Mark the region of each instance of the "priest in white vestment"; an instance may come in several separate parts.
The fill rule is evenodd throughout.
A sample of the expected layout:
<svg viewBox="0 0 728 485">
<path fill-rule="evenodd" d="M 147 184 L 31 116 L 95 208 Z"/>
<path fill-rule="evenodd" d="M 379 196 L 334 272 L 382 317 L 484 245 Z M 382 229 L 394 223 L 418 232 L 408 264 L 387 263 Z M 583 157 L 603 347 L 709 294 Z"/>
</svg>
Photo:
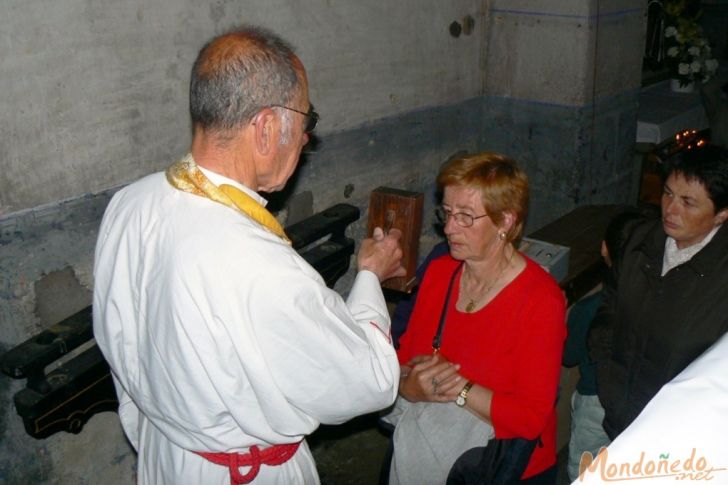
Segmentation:
<svg viewBox="0 0 728 485">
<path fill-rule="evenodd" d="M 631 425 L 610 444 L 601 455 L 582 457 L 582 475 L 574 481 L 572 485 L 591 485 L 617 482 L 640 484 L 708 483 L 719 484 L 728 484 L 728 457 L 726 441 L 728 434 L 728 333 L 721 338 L 676 377 L 662 387 Z"/>
<path fill-rule="evenodd" d="M 390 322 L 379 281 L 403 274 L 397 230 L 362 241 L 357 260 L 359 270 L 347 300 L 326 286 L 320 275 L 295 252 L 258 193 L 281 190 L 295 169 L 300 153 L 318 117 L 309 101 L 306 74 L 302 64 L 283 41 L 265 30 L 248 29 L 216 37 L 201 50 L 193 69 L 190 98 L 194 134 L 190 153 L 163 172 L 152 174 L 118 192 L 108 206 L 100 230 L 95 259 L 94 332 L 98 344 L 111 367 L 120 403 L 119 412 L 124 431 L 138 453 L 138 484 L 319 483 L 316 467 L 304 438 L 322 423 L 335 424 L 389 406 L 396 397 L 400 370 L 390 337 Z"/>
</svg>

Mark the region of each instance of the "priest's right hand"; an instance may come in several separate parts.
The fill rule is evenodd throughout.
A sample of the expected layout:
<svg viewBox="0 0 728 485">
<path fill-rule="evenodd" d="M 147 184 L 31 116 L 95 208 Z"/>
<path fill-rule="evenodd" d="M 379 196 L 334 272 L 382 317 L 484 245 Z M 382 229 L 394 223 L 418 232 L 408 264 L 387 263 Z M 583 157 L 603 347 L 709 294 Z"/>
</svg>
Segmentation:
<svg viewBox="0 0 728 485">
<path fill-rule="evenodd" d="M 395 277 L 403 276 L 407 273 L 401 262 L 403 253 L 400 244 L 401 232 L 397 229 L 391 229 L 386 235 L 381 228 L 377 227 L 373 233 L 373 237 L 365 239 L 362 241 L 360 250 L 357 257 L 357 263 L 359 271 L 366 270 L 371 271 L 376 274 L 380 282 Z"/>
</svg>

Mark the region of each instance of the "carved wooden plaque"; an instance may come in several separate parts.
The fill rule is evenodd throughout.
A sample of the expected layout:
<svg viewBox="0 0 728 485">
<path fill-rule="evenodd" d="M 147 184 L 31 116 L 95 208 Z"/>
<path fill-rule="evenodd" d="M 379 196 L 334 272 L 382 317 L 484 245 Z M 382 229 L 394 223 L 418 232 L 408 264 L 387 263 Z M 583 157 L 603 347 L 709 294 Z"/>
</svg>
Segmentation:
<svg viewBox="0 0 728 485">
<path fill-rule="evenodd" d="M 371 192 L 368 223 L 368 234 L 371 238 L 375 227 L 380 227 L 387 231 L 393 228 L 399 229 L 402 233 L 400 241 L 403 252 L 402 263 L 408 273 L 403 277 L 391 278 L 382 282 L 382 287 L 404 292 L 409 292 L 417 282 L 415 277 L 417 266 L 419 239 L 422 225 L 422 213 L 424 197 L 422 193 L 408 191 L 385 187 L 380 187 Z"/>
</svg>

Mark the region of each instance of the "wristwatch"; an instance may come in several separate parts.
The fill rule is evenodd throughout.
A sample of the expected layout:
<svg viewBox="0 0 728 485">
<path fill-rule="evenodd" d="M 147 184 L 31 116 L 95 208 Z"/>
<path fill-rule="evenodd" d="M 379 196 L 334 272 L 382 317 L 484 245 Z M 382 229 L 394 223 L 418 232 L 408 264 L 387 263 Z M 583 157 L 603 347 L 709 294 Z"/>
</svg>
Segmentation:
<svg viewBox="0 0 728 485">
<path fill-rule="evenodd" d="M 466 403 L 468 394 L 473 385 L 473 383 L 469 381 L 468 381 L 463 388 L 457 397 L 455 403 L 460 407 L 464 407 Z"/>
</svg>

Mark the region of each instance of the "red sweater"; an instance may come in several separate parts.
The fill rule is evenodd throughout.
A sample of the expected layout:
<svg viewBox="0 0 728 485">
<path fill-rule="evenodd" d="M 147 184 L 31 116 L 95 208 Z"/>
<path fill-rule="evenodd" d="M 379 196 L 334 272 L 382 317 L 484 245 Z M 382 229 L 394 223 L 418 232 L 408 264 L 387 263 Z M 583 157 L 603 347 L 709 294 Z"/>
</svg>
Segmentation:
<svg viewBox="0 0 728 485">
<path fill-rule="evenodd" d="M 560 372 L 563 344 L 566 334 L 564 297 L 555 280 L 538 265 L 524 256 L 527 263 L 525 269 L 490 302 L 484 308 L 471 314 L 460 312 L 455 308 L 459 291 L 459 275 L 454 283 L 446 321 L 442 334 L 441 354 L 450 361 L 461 365 L 460 373 L 466 378 L 493 391 L 491 418 L 497 438 L 521 437 L 532 439 L 540 436 L 543 446 L 537 446 L 522 478 L 528 478 L 545 470 L 556 463 L 556 416 L 555 405 Z M 418 293 L 416 303 L 398 353 L 400 363 L 405 364 L 416 355 L 432 353 L 432 341 L 436 332 L 449 281 L 459 262 L 446 255 L 433 261 L 428 268 Z"/>
</svg>

